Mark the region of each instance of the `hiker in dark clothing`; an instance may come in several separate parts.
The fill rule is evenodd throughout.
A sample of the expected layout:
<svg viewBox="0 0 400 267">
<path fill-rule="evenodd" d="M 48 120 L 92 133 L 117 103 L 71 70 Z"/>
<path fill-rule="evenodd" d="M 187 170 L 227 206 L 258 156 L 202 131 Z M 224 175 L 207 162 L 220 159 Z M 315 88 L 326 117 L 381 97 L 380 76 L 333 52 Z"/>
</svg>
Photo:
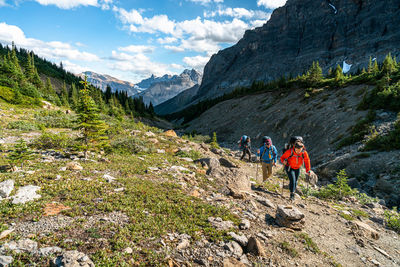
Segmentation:
<svg viewBox="0 0 400 267">
<path fill-rule="evenodd" d="M 251 160 L 251 141 L 249 136 L 243 135 L 239 141 L 238 140 L 239 146 L 239 148 L 241 148 L 243 152 L 243 153 L 240 159 L 243 160 L 243 159 L 247 153 L 249 157 L 249 163 Z"/>
</svg>

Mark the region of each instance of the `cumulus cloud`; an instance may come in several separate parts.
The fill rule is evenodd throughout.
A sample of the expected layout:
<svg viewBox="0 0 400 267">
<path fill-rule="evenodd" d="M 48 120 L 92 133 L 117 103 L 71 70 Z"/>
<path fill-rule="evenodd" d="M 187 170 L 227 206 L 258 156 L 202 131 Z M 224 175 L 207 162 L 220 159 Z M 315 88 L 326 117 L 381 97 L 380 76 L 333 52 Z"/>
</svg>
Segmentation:
<svg viewBox="0 0 400 267">
<path fill-rule="evenodd" d="M 221 3 L 225 0 L 187 0 L 190 2 L 197 3 L 202 5 L 206 5 L 214 2 L 215 3 Z"/>
<path fill-rule="evenodd" d="M 5 6 L 6 4 L 6 0 L 0 0 L 0 6 Z"/>
<path fill-rule="evenodd" d="M 73 63 L 68 60 L 64 60 L 66 61 L 62 61 L 64 69 L 73 73 L 78 74 L 87 71 L 94 71 L 91 68 L 87 67 L 83 67 L 74 63 Z"/>
<path fill-rule="evenodd" d="M 111 58 L 115 61 L 108 66 L 115 70 L 124 71 L 130 71 L 135 73 L 142 77 L 151 76 L 149 75 L 153 74 L 157 76 L 161 76 L 165 74 L 175 74 L 168 69 L 176 67 L 176 64 L 172 65 L 153 62 L 145 55 L 140 53 L 132 55 L 124 53 L 119 53 L 113 50 Z"/>
<path fill-rule="evenodd" d="M 84 6 L 98 6 L 98 4 L 97 0 L 35 0 L 42 5 L 55 5 L 60 8 L 63 9 L 68 9 L 83 5 Z"/>
<path fill-rule="evenodd" d="M 287 0 L 258 0 L 257 3 L 258 6 L 263 6 L 269 9 L 274 9 L 285 5 L 286 1 Z"/>
<path fill-rule="evenodd" d="M 155 47 L 151 46 L 137 45 L 129 45 L 131 46 L 123 47 L 119 47 L 118 50 L 131 53 L 152 53 L 154 51 Z"/>
<path fill-rule="evenodd" d="M 176 46 L 165 46 L 163 47 L 167 49 L 176 52 L 192 51 L 201 52 L 206 52 L 207 54 L 211 54 L 216 53 L 219 49 L 220 51 L 220 47 L 217 42 L 209 41 L 211 40 L 201 39 L 196 39 L 192 37 L 187 40 L 182 40 L 180 45 Z"/>
<path fill-rule="evenodd" d="M 158 43 L 163 44 L 168 44 L 173 43 L 178 41 L 178 39 L 174 37 L 167 37 L 163 38 L 159 38 L 157 39 Z"/>
<path fill-rule="evenodd" d="M 183 61 L 188 67 L 200 70 L 203 70 L 204 66 L 206 65 L 210 58 L 210 57 L 199 56 L 196 56 L 192 57 L 185 57 L 184 56 Z"/>
<path fill-rule="evenodd" d="M 48 59 L 62 60 L 67 59 L 71 60 L 92 61 L 96 61 L 100 60 L 98 56 L 87 52 L 82 52 L 73 47 L 69 44 L 56 41 L 46 42 L 39 40 L 31 38 L 27 38 L 22 30 L 18 27 L 13 25 L 9 25 L 5 23 L 0 23 L 0 42 L 7 44 L 11 44 L 13 41 L 18 47 L 23 47 L 29 50 L 33 50 L 35 53 Z"/>
<path fill-rule="evenodd" d="M 248 10 L 244 8 L 224 8 L 219 7 L 218 10 L 214 11 L 205 11 L 203 15 L 207 18 L 211 17 L 222 16 L 226 16 L 238 18 L 253 19 L 263 19 L 268 20 L 270 16 L 270 13 L 258 10 Z"/>
</svg>

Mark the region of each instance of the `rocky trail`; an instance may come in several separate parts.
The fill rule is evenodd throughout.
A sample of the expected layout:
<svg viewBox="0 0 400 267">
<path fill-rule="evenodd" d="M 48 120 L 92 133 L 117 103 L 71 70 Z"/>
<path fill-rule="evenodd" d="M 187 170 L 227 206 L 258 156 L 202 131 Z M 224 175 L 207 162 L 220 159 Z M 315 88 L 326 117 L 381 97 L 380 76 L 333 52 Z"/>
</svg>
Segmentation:
<svg viewBox="0 0 400 267">
<path fill-rule="evenodd" d="M 237 216 L 239 224 L 213 215 L 207 218 L 210 227 L 229 237 L 224 239 L 209 238 L 201 231 L 195 236 L 180 232 L 170 232 L 158 237 L 150 236 L 138 243 L 131 242 L 119 250 L 124 256 L 146 248 L 165 256 L 163 262 L 155 265 L 183 266 L 400 266 L 400 244 L 399 235 L 385 226 L 383 213 L 386 208 L 377 203 L 361 204 L 353 197 L 344 202 L 328 202 L 312 197 L 297 196 L 294 202 L 289 201 L 288 180 L 282 180 L 282 166 L 274 167 L 274 176 L 265 183 L 261 183 L 261 169 L 255 162 L 239 161 L 240 153 L 227 149 L 215 149 L 204 143 L 199 144 L 180 138 L 133 130 L 133 134 L 155 143 L 166 141 L 175 143 L 179 147 L 171 152 L 161 145 L 154 153 L 160 157 L 167 154 L 196 151 L 202 155 L 198 160 L 182 157 L 175 163 L 165 159 L 158 165 L 148 165 L 140 179 L 161 183 L 168 180 L 180 186 L 183 192 L 202 202 L 215 207 L 224 207 Z M 67 204 L 63 205 L 62 196 L 57 196 L 58 202 L 46 205 L 48 214 L 36 218 L 32 216 L 1 218 L 8 228 L 0 233 L 0 266 L 12 266 L 23 261 L 24 257 L 35 258 L 40 266 L 94 266 L 92 254 L 104 249 L 113 237 L 104 227 L 112 226 L 123 227 L 132 222 L 134 215 L 115 210 L 94 214 L 82 214 L 78 216 L 69 216 L 61 210 L 68 210 Z M 80 155 L 44 151 L 41 160 L 47 164 L 56 164 L 60 174 L 51 182 L 58 183 L 65 182 L 63 171 L 71 171 L 80 175 L 85 174 L 87 161 Z M 101 175 L 100 179 L 111 195 L 118 197 L 127 189 L 122 175 L 110 169 L 90 170 Z M 15 184 L 3 180 L 0 184 L 0 193 L 3 197 L 17 199 L 11 193 Z M 20 197 L 26 201 L 36 202 L 42 197 L 35 192 L 39 189 L 33 187 L 32 196 Z M 102 195 L 92 200 L 99 205 L 107 200 Z M 24 171 L 16 169 L 20 176 L 28 176 L 36 171 Z M 148 161 L 148 156 L 136 156 L 137 160 L 144 162 Z M 90 183 L 92 178 L 78 176 L 82 182 Z M 132 258 L 130 266 L 144 265 Z M 112 162 L 108 159 L 100 157 L 97 161 Z M 92 229 L 105 229 L 103 234 Z M 44 241 L 46 236 L 54 236 L 51 240 Z M 75 240 L 81 240 L 78 247 Z"/>
</svg>

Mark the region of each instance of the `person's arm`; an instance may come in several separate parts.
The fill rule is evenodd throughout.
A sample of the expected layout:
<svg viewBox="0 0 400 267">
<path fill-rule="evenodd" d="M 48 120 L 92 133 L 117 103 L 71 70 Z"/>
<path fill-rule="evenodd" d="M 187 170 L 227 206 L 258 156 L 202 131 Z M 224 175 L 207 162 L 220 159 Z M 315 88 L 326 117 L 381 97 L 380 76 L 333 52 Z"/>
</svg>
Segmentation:
<svg viewBox="0 0 400 267">
<path fill-rule="evenodd" d="M 286 164 L 287 159 L 290 155 L 290 149 L 286 151 L 280 158 L 281 164 L 282 162 L 285 166 Z"/>
<path fill-rule="evenodd" d="M 311 168 L 309 156 L 307 152 L 308 151 L 304 151 L 303 153 L 304 157 L 304 162 L 307 174 L 308 173 L 309 173 Z"/>
<path fill-rule="evenodd" d="M 275 146 L 273 146 L 274 158 L 273 157 L 274 164 L 276 164 L 278 155 L 277 154 L 277 150 Z"/>
</svg>

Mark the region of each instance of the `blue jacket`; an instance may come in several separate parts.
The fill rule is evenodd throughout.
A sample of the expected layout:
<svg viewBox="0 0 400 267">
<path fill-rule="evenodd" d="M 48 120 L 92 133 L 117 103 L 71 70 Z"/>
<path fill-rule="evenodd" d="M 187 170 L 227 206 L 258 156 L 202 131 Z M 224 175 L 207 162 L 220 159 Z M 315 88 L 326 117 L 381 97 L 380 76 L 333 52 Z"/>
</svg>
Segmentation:
<svg viewBox="0 0 400 267">
<path fill-rule="evenodd" d="M 272 160 L 275 164 L 277 161 L 277 150 L 275 146 L 273 145 L 269 146 L 271 147 L 269 148 L 264 145 L 265 146 L 260 147 L 260 154 L 258 154 L 258 155 L 262 161 L 269 164 L 270 163 L 272 163 Z M 264 152 L 265 149 L 265 154 Z"/>
</svg>

